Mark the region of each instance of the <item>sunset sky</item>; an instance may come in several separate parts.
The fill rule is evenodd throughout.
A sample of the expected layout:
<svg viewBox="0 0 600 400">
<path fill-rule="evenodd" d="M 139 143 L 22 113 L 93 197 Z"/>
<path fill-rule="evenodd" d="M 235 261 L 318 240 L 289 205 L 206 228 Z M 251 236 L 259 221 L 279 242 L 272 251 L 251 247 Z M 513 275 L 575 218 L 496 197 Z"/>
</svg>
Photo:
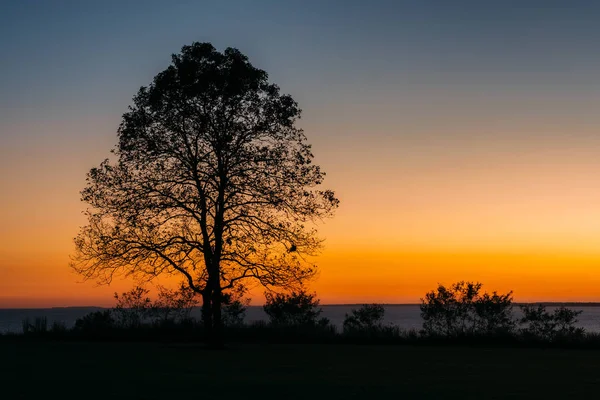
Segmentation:
<svg viewBox="0 0 600 400">
<path fill-rule="evenodd" d="M 317 260 L 321 273 L 313 285 L 323 303 L 414 303 L 437 284 L 465 280 L 480 280 L 487 290 L 514 291 L 516 301 L 600 301 L 600 5 L 598 1 L 341 1 L 19 1 L 0 3 L 0 307 L 38 307 L 113 304 L 111 293 L 131 288 L 131 281 L 116 281 L 109 287 L 84 282 L 68 268 L 74 237 L 85 222 L 79 195 L 89 169 L 99 164 L 117 143 L 116 130 L 135 92 L 170 64 L 170 55 L 193 41 L 211 41 L 217 48 L 236 47 L 298 101 L 304 113 L 300 125 L 313 145 L 316 160 L 327 173 L 326 186 L 335 190 L 342 204 L 335 218 L 318 227 L 327 247 Z"/>
</svg>

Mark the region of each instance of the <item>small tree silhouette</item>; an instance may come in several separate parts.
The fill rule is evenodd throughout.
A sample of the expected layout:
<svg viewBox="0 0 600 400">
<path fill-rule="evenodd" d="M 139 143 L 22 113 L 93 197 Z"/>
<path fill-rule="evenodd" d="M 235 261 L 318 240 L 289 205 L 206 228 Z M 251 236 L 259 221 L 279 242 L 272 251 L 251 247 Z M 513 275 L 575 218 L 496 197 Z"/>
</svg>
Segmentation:
<svg viewBox="0 0 600 400">
<path fill-rule="evenodd" d="M 577 317 L 582 311 L 573 310 L 562 306 L 555 309 L 553 313 L 547 312 L 545 305 L 524 305 L 520 307 L 524 317 L 520 318 L 520 323 L 526 325 L 520 330 L 524 335 L 544 340 L 552 341 L 560 338 L 575 337 L 583 335 L 585 329 L 574 326 L 577 321 Z"/>
<path fill-rule="evenodd" d="M 113 317 L 111 310 L 105 310 L 103 311 L 96 311 L 88 314 L 76 320 L 74 328 L 74 331 L 87 334 L 100 334 L 108 332 L 116 326 L 116 323 Z"/>
<path fill-rule="evenodd" d="M 344 332 L 369 331 L 376 330 L 382 328 L 385 311 L 384 307 L 379 304 L 366 304 L 358 309 L 352 309 L 350 314 L 345 314 L 345 319 L 343 325 Z"/>
<path fill-rule="evenodd" d="M 319 306 L 320 302 L 316 297 L 316 293 L 309 294 L 304 291 L 293 291 L 288 294 L 276 293 L 276 294 L 265 292 L 266 302 L 263 308 L 265 312 L 269 317 L 271 325 L 291 325 L 295 326 L 320 324 L 325 326 L 328 322 L 326 318 L 318 319 L 323 310 Z"/>
<path fill-rule="evenodd" d="M 115 292 L 114 296 L 116 303 L 114 310 L 117 322 L 120 326 L 128 328 L 135 328 L 140 326 L 151 319 L 154 313 L 152 301 L 149 296 L 150 291 L 142 286 L 137 286 L 127 292 L 124 292 L 120 295 Z"/>
<path fill-rule="evenodd" d="M 158 286 L 158 295 L 157 299 L 152 305 L 153 312 L 157 322 L 167 323 L 170 322 L 179 322 L 190 319 L 190 315 L 193 308 L 199 305 L 198 296 L 195 292 L 182 283 L 176 290 L 166 288 L 162 286 Z"/>
<path fill-rule="evenodd" d="M 223 313 L 222 318 L 225 326 L 239 326 L 243 325 L 247 309 L 250 303 L 250 298 L 245 298 L 247 288 L 241 285 L 231 291 L 223 295 Z"/>
<path fill-rule="evenodd" d="M 515 322 L 512 316 L 512 292 L 505 294 L 491 293 L 480 293 L 483 284 L 462 281 L 447 287 L 440 284 L 436 290 L 427 293 L 421 301 L 420 309 L 423 320 L 423 333 L 430 335 L 441 335 L 445 336 L 507 334 L 514 330 Z"/>
</svg>

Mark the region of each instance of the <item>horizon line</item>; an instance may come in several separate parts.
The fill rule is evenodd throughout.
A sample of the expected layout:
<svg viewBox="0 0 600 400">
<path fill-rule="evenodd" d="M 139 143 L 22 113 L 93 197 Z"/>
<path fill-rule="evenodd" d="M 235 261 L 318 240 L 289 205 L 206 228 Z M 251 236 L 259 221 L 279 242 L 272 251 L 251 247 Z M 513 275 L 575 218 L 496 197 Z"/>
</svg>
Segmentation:
<svg viewBox="0 0 600 400">
<path fill-rule="evenodd" d="M 531 302 L 512 302 L 515 306 L 532 304 L 539 305 L 546 305 L 550 306 L 557 305 L 600 306 L 600 301 L 591 301 L 587 302 L 577 301 L 533 301 Z M 62 306 L 40 307 L 0 307 L 0 311 L 5 310 L 37 310 L 44 309 L 48 310 L 55 309 L 82 309 L 86 308 L 107 309 L 112 309 L 116 307 L 87 305 L 85 306 Z M 360 303 L 345 303 L 321 304 L 318 306 L 339 307 L 360 306 L 372 304 L 378 304 L 384 306 L 420 306 L 422 303 L 389 303 L 367 302 L 362 302 Z M 250 305 L 247 307 L 261 307 L 264 305 Z M 198 305 L 192 308 L 202 308 Z"/>
</svg>

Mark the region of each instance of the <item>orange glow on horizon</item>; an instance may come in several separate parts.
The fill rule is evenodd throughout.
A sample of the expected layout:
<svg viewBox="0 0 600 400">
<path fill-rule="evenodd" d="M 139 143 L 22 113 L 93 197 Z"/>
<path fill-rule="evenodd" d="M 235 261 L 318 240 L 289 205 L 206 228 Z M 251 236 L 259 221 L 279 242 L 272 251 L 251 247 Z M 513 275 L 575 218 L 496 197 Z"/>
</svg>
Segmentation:
<svg viewBox="0 0 600 400">
<path fill-rule="evenodd" d="M 435 169 L 424 166 L 417 160 L 391 173 L 389 168 L 376 181 L 370 178 L 378 174 L 367 165 L 359 171 L 364 175 L 350 176 L 343 172 L 344 162 L 325 159 L 321 163 L 328 174 L 329 186 L 336 190 L 342 203 L 336 216 L 317 228 L 326 240 L 324 252 L 315 260 L 320 268 L 320 276 L 311 286 L 318 294 L 323 304 L 376 302 L 389 303 L 415 303 L 438 283 L 448 284 L 461 280 L 481 281 L 487 291 L 514 291 L 515 301 L 600 301 L 600 190 L 589 183 L 590 170 L 600 174 L 600 166 L 592 167 L 596 155 L 584 148 L 576 158 L 552 169 L 543 158 L 521 157 L 529 160 L 530 166 L 511 162 L 504 167 L 485 167 L 491 161 L 477 154 L 469 162 L 461 158 L 437 162 Z M 0 307 L 113 306 L 113 293 L 127 290 L 135 284 L 129 280 L 117 280 L 110 286 L 99 286 L 91 282 L 80 283 L 81 279 L 68 268 L 69 256 L 73 251 L 72 238 L 85 220 L 79 211 L 83 209 L 77 194 L 88 166 L 82 166 L 72 184 L 50 191 L 43 211 L 27 191 L 9 193 L 2 209 L 7 215 L 0 237 Z M 262 304 L 261 289 L 253 289 L 253 304 Z M 57 167 L 61 175 L 67 173 L 66 166 Z M 384 153 L 378 160 L 384 164 L 387 157 Z"/>
<path fill-rule="evenodd" d="M 311 111 L 302 126 L 314 148 L 315 160 L 327 173 L 325 186 L 334 190 L 342 203 L 335 217 L 317 228 L 326 240 L 324 253 L 315 260 L 322 272 L 312 285 L 324 304 L 373 302 L 396 303 L 415 303 L 438 283 L 447 284 L 461 280 L 481 281 L 486 290 L 513 291 L 516 301 L 600 301 L 600 190 L 593 177 L 600 176 L 600 164 L 597 157 L 600 141 L 596 131 L 583 123 L 551 126 L 524 120 L 499 125 L 462 114 L 461 120 L 446 120 L 452 116 L 441 113 L 437 119 L 427 119 L 426 108 L 401 120 L 376 121 L 364 119 L 345 120 L 333 109 Z M 85 186 L 85 173 L 107 156 L 116 139 L 114 132 L 120 118 L 115 114 L 109 118 L 97 117 L 70 122 L 29 121 L 18 128 L 24 132 L 37 132 L 43 141 L 15 144 L 1 161 L 5 163 L 2 186 L 8 188 L 0 198 L 0 307 L 40 307 L 114 304 L 112 293 L 128 290 L 134 282 L 117 280 L 109 287 L 84 282 L 67 267 L 78 227 L 85 224 L 78 192 Z M 51 141 L 45 132 L 86 131 L 92 125 L 98 130 L 86 137 L 74 136 L 64 143 Z M 261 289 L 253 291 L 254 304 L 262 303 Z M 330 137 L 329 132 L 344 132 L 344 139 Z M 10 157 L 16 155 L 20 166 L 14 170 Z M 377 132 L 376 140 L 364 132 Z"/>
<path fill-rule="evenodd" d="M 600 260 L 600 253 L 575 254 L 564 251 L 529 253 L 516 249 L 512 252 L 476 251 L 453 252 L 449 250 L 427 251 L 404 251 L 378 250 L 362 251 L 357 247 L 329 246 L 318 259 L 320 267 L 318 279 L 311 283 L 310 289 L 316 291 L 323 304 L 380 303 L 417 303 L 426 292 L 435 288 L 438 283 L 448 284 L 461 280 L 478 281 L 484 283 L 484 290 L 506 292 L 513 289 L 515 300 L 519 302 L 540 301 L 570 301 L 593 302 L 600 300 L 600 276 L 596 273 Z M 0 308 L 24 308 L 78 306 L 114 306 L 113 293 L 129 290 L 136 283 L 128 279 L 117 279 L 109 286 L 84 281 L 67 267 L 68 258 L 56 255 L 47 257 L 45 262 L 36 262 L 34 256 L 29 259 L 15 258 L 8 261 L 8 274 L 0 282 Z M 253 305 L 260 305 L 264 300 L 261 287 L 254 287 L 250 293 Z M 159 279 L 159 283 L 169 285 L 177 279 Z M 18 264 L 26 264 L 27 268 L 18 268 Z"/>
</svg>

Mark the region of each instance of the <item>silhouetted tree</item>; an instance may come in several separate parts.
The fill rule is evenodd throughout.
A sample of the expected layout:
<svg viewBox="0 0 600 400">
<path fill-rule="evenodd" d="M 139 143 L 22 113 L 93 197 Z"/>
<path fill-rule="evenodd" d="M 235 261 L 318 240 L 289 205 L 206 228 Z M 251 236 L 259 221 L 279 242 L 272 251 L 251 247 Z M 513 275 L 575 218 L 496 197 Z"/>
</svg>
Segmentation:
<svg viewBox="0 0 600 400">
<path fill-rule="evenodd" d="M 116 301 L 116 305 L 114 309 L 114 313 L 116 317 L 118 325 L 122 327 L 131 328 L 139 327 L 146 322 L 150 322 L 152 320 L 154 312 L 152 301 L 149 296 L 150 291 L 142 286 L 137 286 L 127 292 L 125 292 L 120 295 L 115 292 L 114 297 Z"/>
<path fill-rule="evenodd" d="M 510 334 L 515 328 L 516 322 L 513 316 L 513 304 L 512 291 L 505 294 L 498 294 L 495 290 L 491 295 L 487 293 L 481 295 L 473 302 L 474 311 L 476 316 L 475 321 L 475 333 L 487 335 Z"/>
<path fill-rule="evenodd" d="M 583 335 L 585 329 L 574 326 L 577 321 L 577 317 L 583 311 L 578 311 L 567 308 L 563 306 L 557 308 L 551 313 L 547 311 L 544 305 L 524 305 L 520 307 L 523 315 L 519 322 L 525 326 L 521 330 L 524 335 L 533 337 L 544 340 L 553 340 L 568 337 L 572 338 Z"/>
<path fill-rule="evenodd" d="M 139 90 L 118 131 L 118 146 L 113 151 L 116 161 L 106 160 L 88 173 L 87 186 L 82 192 L 82 200 L 90 205 L 87 213 L 88 225 L 82 228 L 75 240 L 77 250 L 72 265 L 83 277 L 108 282 L 118 273 L 149 278 L 165 273 L 181 275 L 191 289 L 202 296 L 204 326 L 216 341 L 220 336 L 222 294 L 243 279 L 251 278 L 266 286 L 293 288 L 314 275 L 315 268 L 306 257 L 315 254 L 321 244 L 311 223 L 331 215 L 339 203 L 331 190 L 318 190 L 325 175 L 312 161 L 311 148 L 301 130 L 294 126 L 301 112 L 293 98 L 280 93 L 278 86 L 268 82 L 268 73 L 255 67 L 236 49 L 228 48 L 221 54 L 209 43 L 194 43 L 172 57 L 172 64 L 156 76 L 150 85 Z"/>
<path fill-rule="evenodd" d="M 105 310 L 103 311 L 96 311 L 88 314 L 76 320 L 74 328 L 74 331 L 89 334 L 100 334 L 108 332 L 116 326 L 116 323 L 113 317 L 111 310 Z"/>
<path fill-rule="evenodd" d="M 192 311 L 199 303 L 197 298 L 197 294 L 183 283 L 176 289 L 170 289 L 162 286 L 158 286 L 158 296 L 152 306 L 155 315 L 156 321 L 165 323 L 170 322 L 181 322 L 189 319 Z"/>
<path fill-rule="evenodd" d="M 134 328 L 146 324 L 162 324 L 166 323 L 179 322 L 190 319 L 190 315 L 193 308 L 198 305 L 197 294 L 183 283 L 176 289 L 171 289 L 161 286 L 157 286 L 157 298 L 153 302 L 149 296 L 150 290 L 141 286 L 137 286 L 127 292 L 121 294 L 115 293 L 116 305 L 113 311 L 117 324 L 122 327 L 129 328 Z"/>
<path fill-rule="evenodd" d="M 385 310 L 383 306 L 379 304 L 366 304 L 358 309 L 352 309 L 350 314 L 345 314 L 345 318 L 343 324 L 343 328 L 345 332 L 374 330 L 382 327 Z"/>
<path fill-rule="evenodd" d="M 246 313 L 248 307 L 248 303 L 241 300 L 234 300 L 229 302 L 225 302 L 223 308 L 223 322 L 225 326 L 238 326 L 243 325 Z"/>
<path fill-rule="evenodd" d="M 222 315 L 224 326 L 238 326 L 243 325 L 247 309 L 250 303 L 250 298 L 244 297 L 247 291 L 246 287 L 240 285 L 237 287 L 232 289 L 230 292 L 223 295 L 223 311 Z"/>
<path fill-rule="evenodd" d="M 452 336 L 475 334 L 506 334 L 513 331 L 515 324 L 512 314 L 512 292 L 501 294 L 494 292 L 490 295 L 488 293 L 480 294 L 482 284 L 462 281 L 449 286 L 439 285 L 437 289 L 426 294 L 420 305 L 421 315 L 424 320 L 423 327 L 424 334 Z"/>
<path fill-rule="evenodd" d="M 324 318 L 318 319 L 323 310 L 319 306 L 320 302 L 317 298 L 315 293 L 309 294 L 302 290 L 294 291 L 288 294 L 278 293 L 274 294 L 269 292 L 265 293 L 266 301 L 263 309 L 268 316 L 271 323 L 275 325 L 283 325 L 306 326 L 319 324 L 324 325 L 328 325 L 328 320 Z"/>
</svg>

